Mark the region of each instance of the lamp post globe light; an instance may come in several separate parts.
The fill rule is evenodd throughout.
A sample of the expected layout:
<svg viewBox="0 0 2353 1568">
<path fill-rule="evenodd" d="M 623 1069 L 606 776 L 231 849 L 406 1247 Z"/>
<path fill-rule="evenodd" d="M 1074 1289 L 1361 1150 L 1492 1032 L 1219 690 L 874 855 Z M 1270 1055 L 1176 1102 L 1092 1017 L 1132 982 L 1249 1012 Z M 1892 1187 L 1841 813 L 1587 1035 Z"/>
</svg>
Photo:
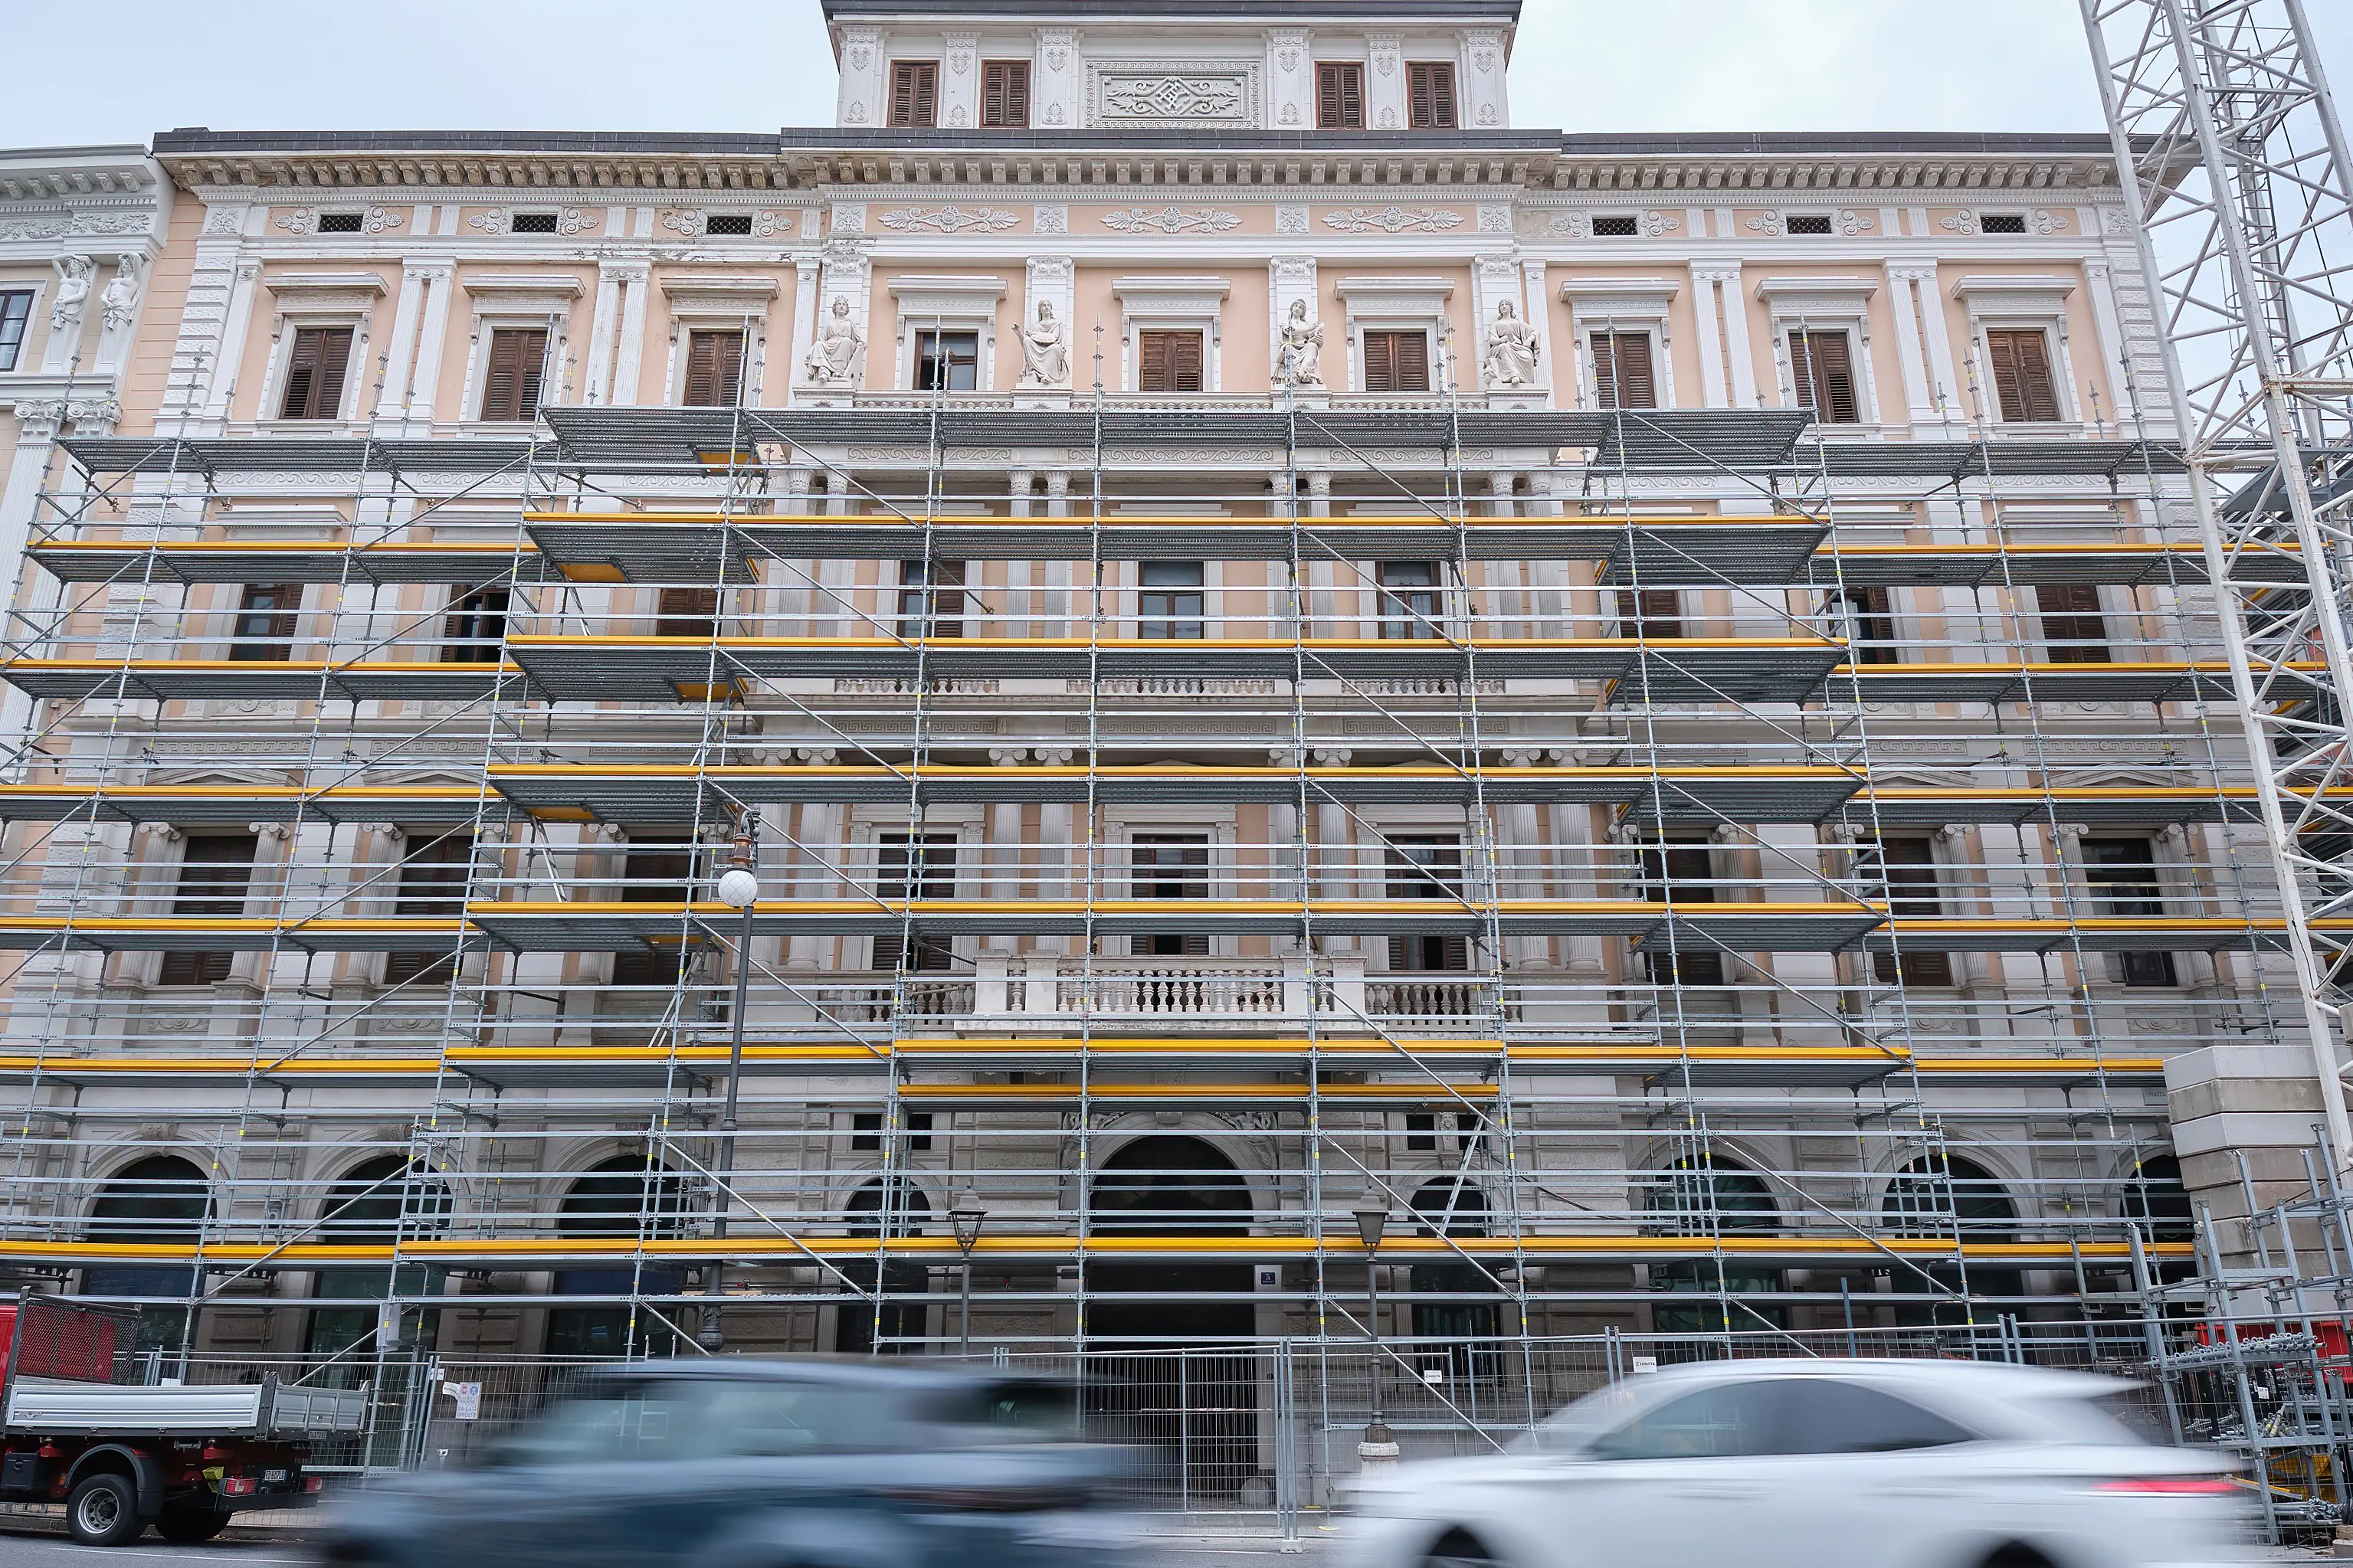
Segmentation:
<svg viewBox="0 0 2353 1568">
<path fill-rule="evenodd" d="M 955 1199 L 949 1212 L 956 1243 L 962 1255 L 962 1275 L 960 1321 L 960 1354 L 970 1355 L 972 1252 L 980 1237 L 987 1212 L 976 1190 L 967 1185 Z"/>
<path fill-rule="evenodd" d="M 1377 1472 L 1394 1467 L 1399 1454 L 1398 1446 L 1384 1419 L 1382 1344 L 1379 1325 L 1379 1266 L 1377 1253 L 1389 1216 L 1387 1205 L 1366 1203 L 1351 1212 L 1366 1255 L 1367 1268 L 1370 1417 L 1358 1450 L 1360 1472 Z"/>
<path fill-rule="evenodd" d="M 732 1177 L 737 1137 L 740 1079 L 744 1040 L 754 915 L 759 888 L 753 841 L 747 834 L 736 837 L 729 866 L 716 879 L 714 890 L 721 902 L 741 912 L 733 956 L 734 969 L 727 1087 L 714 1173 L 712 1239 L 723 1241 L 727 1233 L 727 1215 L 733 1200 Z M 716 1352 L 724 1343 L 718 1309 L 724 1284 L 725 1263 L 716 1258 L 704 1272 L 705 1304 L 701 1312 L 695 1340 L 706 1352 Z"/>
</svg>

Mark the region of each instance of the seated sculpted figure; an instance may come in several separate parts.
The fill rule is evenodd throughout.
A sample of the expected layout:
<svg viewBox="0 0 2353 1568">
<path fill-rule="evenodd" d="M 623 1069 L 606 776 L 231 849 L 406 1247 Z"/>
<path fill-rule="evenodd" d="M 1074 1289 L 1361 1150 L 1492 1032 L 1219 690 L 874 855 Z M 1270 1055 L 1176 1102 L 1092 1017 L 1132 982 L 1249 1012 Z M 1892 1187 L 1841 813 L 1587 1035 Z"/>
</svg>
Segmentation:
<svg viewBox="0 0 2353 1568">
<path fill-rule="evenodd" d="M 1506 300 L 1499 305 L 1497 318 L 1486 328 L 1482 368 L 1487 387 L 1514 390 L 1535 383 L 1539 345 L 1533 325 L 1518 318 L 1512 304 Z"/>
<path fill-rule="evenodd" d="M 807 381 L 814 384 L 843 384 L 852 379 L 863 341 L 851 318 L 848 300 L 837 297 L 804 362 Z"/>
<path fill-rule="evenodd" d="M 1325 335 L 1320 323 L 1309 317 L 1305 300 L 1294 300 L 1280 329 L 1277 360 L 1272 379 L 1276 386 L 1319 387 L 1324 384 L 1320 371 L 1320 356 Z"/>
<path fill-rule="evenodd" d="M 1067 385 L 1070 374 L 1070 361 L 1065 329 L 1057 318 L 1050 301 L 1039 300 L 1035 319 L 1022 328 L 1023 371 L 1016 385 L 1022 388 L 1053 388 Z"/>
</svg>

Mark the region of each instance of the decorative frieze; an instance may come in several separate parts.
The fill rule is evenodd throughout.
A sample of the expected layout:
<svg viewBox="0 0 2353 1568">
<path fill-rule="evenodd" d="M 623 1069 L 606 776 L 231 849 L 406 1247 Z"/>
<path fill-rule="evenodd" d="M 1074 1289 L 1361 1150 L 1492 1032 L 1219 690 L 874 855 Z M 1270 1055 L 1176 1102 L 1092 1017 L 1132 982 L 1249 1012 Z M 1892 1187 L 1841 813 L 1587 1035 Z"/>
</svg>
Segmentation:
<svg viewBox="0 0 2353 1568">
<path fill-rule="evenodd" d="M 1440 233 L 1460 227 L 1465 219 L 1460 212 L 1443 208 L 1405 208 L 1392 204 L 1379 210 L 1353 207 L 1324 213 L 1322 222 L 1335 231 L 1347 234 L 1379 233 L 1394 236 L 1410 233 Z"/>
<path fill-rule="evenodd" d="M 1261 63 L 1253 60 L 1103 61 L 1087 61 L 1088 103 L 1092 123 L 1104 126 L 1146 128 L 1252 127 L 1260 124 Z"/>
<path fill-rule="evenodd" d="M 1018 221 L 1017 214 L 1006 209 L 988 207 L 967 208 L 952 205 L 931 207 L 900 207 L 885 210 L 879 220 L 882 227 L 897 232 L 927 232 L 949 235 L 969 231 L 992 233 L 1012 228 Z"/>
<path fill-rule="evenodd" d="M 1121 234 L 1154 232 L 1167 236 L 1226 233 L 1240 226 L 1242 219 L 1239 213 L 1221 209 L 1169 206 L 1155 209 L 1137 207 L 1113 210 L 1101 215 L 1100 220 L 1104 226 Z"/>
</svg>

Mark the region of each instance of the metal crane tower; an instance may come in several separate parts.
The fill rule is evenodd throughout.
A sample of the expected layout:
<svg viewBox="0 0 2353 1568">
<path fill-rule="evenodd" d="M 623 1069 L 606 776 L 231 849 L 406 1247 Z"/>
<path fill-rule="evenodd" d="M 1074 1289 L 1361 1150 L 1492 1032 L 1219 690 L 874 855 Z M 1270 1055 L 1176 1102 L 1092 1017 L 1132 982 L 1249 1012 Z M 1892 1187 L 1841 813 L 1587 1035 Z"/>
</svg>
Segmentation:
<svg viewBox="0 0 2353 1568">
<path fill-rule="evenodd" d="M 2353 621 L 2353 164 L 2300 0 L 2079 0 L 2146 274 L 2155 289 L 2168 410 L 2188 454 L 2192 501 L 2203 542 L 2322 1089 L 2333 1159 L 2341 1169 L 2353 1158 L 2342 1078 L 2353 963 L 2353 787 L 2348 787 L 2348 621 Z"/>
</svg>

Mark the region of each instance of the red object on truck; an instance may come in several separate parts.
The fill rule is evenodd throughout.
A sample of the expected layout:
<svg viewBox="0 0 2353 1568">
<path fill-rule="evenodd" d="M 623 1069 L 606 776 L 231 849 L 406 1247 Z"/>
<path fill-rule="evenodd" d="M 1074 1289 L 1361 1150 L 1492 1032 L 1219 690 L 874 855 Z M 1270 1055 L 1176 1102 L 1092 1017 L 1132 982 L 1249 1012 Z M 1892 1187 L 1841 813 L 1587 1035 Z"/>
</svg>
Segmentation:
<svg viewBox="0 0 2353 1568">
<path fill-rule="evenodd" d="M 316 1500 L 317 1479 L 304 1473 L 309 1444 L 316 1436 L 355 1434 L 364 1427 L 368 1394 L 281 1384 L 274 1376 L 251 1384 L 186 1384 L 134 1380 L 137 1314 L 130 1310 L 24 1294 L 0 1307 L 0 1500 L 63 1502 L 69 1533 L 84 1545 L 111 1546 L 134 1540 L 152 1523 L 169 1542 L 192 1542 L 212 1538 L 242 1509 L 304 1507 Z"/>
</svg>

